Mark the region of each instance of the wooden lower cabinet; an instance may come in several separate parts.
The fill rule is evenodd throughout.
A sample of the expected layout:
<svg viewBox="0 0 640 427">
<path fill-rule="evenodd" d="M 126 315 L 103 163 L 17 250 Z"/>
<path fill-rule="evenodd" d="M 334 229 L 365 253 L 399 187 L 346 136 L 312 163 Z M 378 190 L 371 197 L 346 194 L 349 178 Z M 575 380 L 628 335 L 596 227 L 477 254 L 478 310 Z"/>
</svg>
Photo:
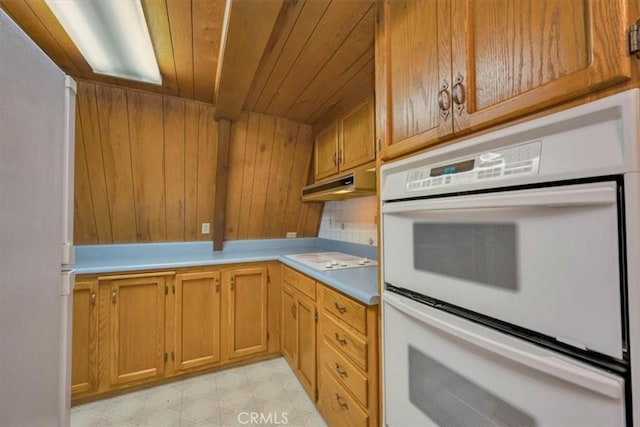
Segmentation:
<svg viewBox="0 0 640 427">
<path fill-rule="evenodd" d="M 317 310 L 315 302 L 297 290 L 285 279 L 282 288 L 282 338 L 281 351 L 305 390 L 312 400 L 316 401 L 317 361 L 316 335 L 317 325 Z"/>
<path fill-rule="evenodd" d="M 161 271 L 79 276 L 74 287 L 72 354 L 72 400 L 77 401 L 160 381 L 168 377 L 212 369 L 226 365 L 269 355 L 277 355 L 280 351 L 280 264 L 273 262 L 235 265 L 220 267 L 199 267 Z M 276 277 L 274 283 L 270 283 L 270 276 Z M 271 334 L 276 342 L 268 340 Z"/>
<path fill-rule="evenodd" d="M 83 395 L 90 394 L 96 390 L 98 379 L 98 309 L 97 305 L 98 289 L 97 279 L 88 281 L 77 281 L 74 288 L 73 297 L 72 366 L 71 391 L 73 395 Z"/>
<path fill-rule="evenodd" d="M 171 274 L 161 276 L 133 275 L 126 278 L 110 280 L 109 286 L 111 303 L 109 313 L 110 334 L 109 347 L 110 385 L 120 385 L 130 383 L 138 383 L 142 380 L 161 378 L 164 373 L 165 363 L 164 359 L 165 297 L 167 290 L 167 276 L 174 276 L 172 271 Z"/>
<path fill-rule="evenodd" d="M 225 270 L 223 274 L 225 283 L 228 284 L 228 344 L 229 358 L 236 358 L 265 352 L 267 348 L 267 303 L 267 293 L 268 273 L 266 265 L 258 267 L 248 267 Z"/>
<path fill-rule="evenodd" d="M 380 415 L 379 409 L 378 327 L 378 306 L 367 306 L 324 285 L 318 284 L 318 304 L 320 315 L 318 335 L 319 373 L 318 382 L 319 396 L 317 404 L 322 415 L 330 426 L 377 426 Z"/>
<path fill-rule="evenodd" d="M 205 271 L 177 274 L 175 281 L 175 343 L 172 355 L 175 360 L 175 371 L 183 371 L 193 368 L 210 366 L 220 362 L 221 300 L 221 271 Z"/>
</svg>

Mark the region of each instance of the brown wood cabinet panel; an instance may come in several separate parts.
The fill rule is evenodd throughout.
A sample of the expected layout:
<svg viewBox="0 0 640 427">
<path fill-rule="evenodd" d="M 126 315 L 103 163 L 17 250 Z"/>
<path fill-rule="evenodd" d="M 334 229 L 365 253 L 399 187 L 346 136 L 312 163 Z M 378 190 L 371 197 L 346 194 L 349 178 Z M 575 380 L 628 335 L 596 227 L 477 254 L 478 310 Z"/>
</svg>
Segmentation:
<svg viewBox="0 0 640 427">
<path fill-rule="evenodd" d="M 91 393 L 97 388 L 98 372 L 97 354 L 98 348 L 98 319 L 97 296 L 98 286 L 97 282 L 89 282 L 77 281 L 74 287 L 73 296 L 72 357 L 72 367 L 71 392 L 74 396 Z"/>
<path fill-rule="evenodd" d="M 450 112 L 442 113 L 439 104 L 439 92 L 451 88 L 450 72 L 451 62 L 450 13 L 448 0 L 386 0 L 381 7 L 383 39 L 377 41 L 383 44 L 378 51 L 382 54 L 375 60 L 385 64 L 377 64 L 377 79 L 384 80 L 384 85 L 378 85 L 377 89 L 384 92 L 383 98 L 387 104 L 379 108 L 385 115 L 381 118 L 387 125 L 383 151 L 385 155 L 392 155 L 397 151 L 422 145 L 453 132 L 452 121 Z M 446 93 L 442 92 L 441 99 L 443 105 L 452 102 Z"/>
<path fill-rule="evenodd" d="M 235 358 L 263 352 L 267 350 L 267 266 L 231 269 L 225 272 L 224 282 L 229 286 L 229 296 L 228 305 L 229 321 L 227 330 L 229 343 L 229 358 Z"/>
<path fill-rule="evenodd" d="M 110 286 L 111 301 L 110 314 L 110 347 L 110 384 L 117 385 L 135 382 L 146 379 L 159 378 L 163 375 L 164 369 L 165 283 L 166 277 L 148 276 L 135 278 L 112 280 Z"/>
<path fill-rule="evenodd" d="M 626 39 L 629 3 L 624 0 L 559 0 L 537 1 L 483 0 L 387 0 L 378 5 L 379 22 L 376 31 L 376 74 L 378 137 L 383 141 L 381 157 L 384 161 L 447 139 L 560 104 L 572 102 L 578 97 L 613 87 L 627 88 L 622 84 L 633 77 Z"/>
<path fill-rule="evenodd" d="M 625 81 L 631 77 L 630 59 L 626 51 L 626 2 L 622 0 L 554 0 L 534 2 L 515 2 L 507 0 L 452 0 L 452 44 L 453 56 L 452 69 L 455 128 L 456 132 L 489 124 L 572 99 L 580 95 Z M 456 101 L 455 84 L 462 85 L 458 92 L 465 97 L 460 105 Z"/>
<path fill-rule="evenodd" d="M 283 273 L 282 278 L 283 281 L 311 299 L 312 300 L 316 300 L 316 282 L 312 279 L 288 267 L 283 265 L 282 270 Z"/>
<path fill-rule="evenodd" d="M 323 382 L 320 392 L 319 404 L 321 411 L 329 426 L 343 426 L 348 427 L 365 426 L 369 426 L 369 416 L 356 402 L 349 393 L 340 385 L 331 372 L 323 368 L 321 372 Z"/>
<path fill-rule="evenodd" d="M 317 181 L 338 173 L 338 142 L 339 136 L 338 129 L 338 122 L 336 120 L 317 134 L 315 140 L 315 152 L 314 156 L 315 162 L 315 180 Z"/>
<path fill-rule="evenodd" d="M 316 388 L 316 362 L 317 358 L 316 335 L 316 315 L 317 311 L 314 303 L 303 296 L 299 294 L 297 300 L 298 345 L 297 366 L 297 375 L 307 393 L 314 401 L 314 396 Z"/>
<path fill-rule="evenodd" d="M 358 399 L 359 403 L 365 407 L 368 405 L 368 378 L 359 371 L 355 366 L 339 353 L 339 351 L 325 339 L 322 344 L 322 357 L 323 365 L 321 368 L 328 372 L 332 372 L 341 385 L 346 388 Z"/>
<path fill-rule="evenodd" d="M 327 312 L 332 313 L 334 316 L 365 335 L 367 334 L 366 323 L 366 307 L 363 305 L 341 294 L 326 287 L 323 287 L 323 309 Z"/>
<path fill-rule="evenodd" d="M 357 366 L 366 371 L 368 360 L 368 345 L 366 340 L 361 336 L 349 330 L 337 320 L 330 315 L 325 315 L 322 328 L 324 336 L 326 340 L 333 343 L 344 354 L 352 360 Z"/>
<path fill-rule="evenodd" d="M 221 280 L 219 271 L 198 272 L 177 274 L 175 280 L 176 304 L 176 339 L 175 346 L 176 370 L 183 370 L 195 367 L 208 366 L 220 361 L 220 302 Z"/>
<path fill-rule="evenodd" d="M 375 160 L 374 122 L 373 115 L 373 98 L 371 97 L 348 113 L 341 119 L 340 134 L 340 147 L 339 151 L 340 167 L 341 170 L 348 170 Z"/>
<path fill-rule="evenodd" d="M 282 336 L 281 351 L 283 355 L 290 365 L 295 368 L 298 344 L 297 338 L 298 334 L 298 326 L 296 314 L 297 309 L 296 305 L 295 292 L 292 288 L 286 285 L 282 285 L 282 313 L 281 336 Z"/>
</svg>

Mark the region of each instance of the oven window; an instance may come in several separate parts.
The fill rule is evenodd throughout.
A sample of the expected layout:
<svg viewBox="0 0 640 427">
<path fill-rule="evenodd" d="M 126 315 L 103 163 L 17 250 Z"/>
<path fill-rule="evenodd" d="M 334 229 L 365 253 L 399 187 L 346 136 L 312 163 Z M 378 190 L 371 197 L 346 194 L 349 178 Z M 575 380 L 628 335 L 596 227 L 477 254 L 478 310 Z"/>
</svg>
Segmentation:
<svg viewBox="0 0 640 427">
<path fill-rule="evenodd" d="M 413 347 L 409 345 L 409 401 L 428 417 L 440 426 L 472 426 L 476 427 L 515 426 L 523 427 L 537 425 L 536 420 L 528 414 L 510 404 L 487 390 L 472 382 Z"/>
<path fill-rule="evenodd" d="M 485 223 L 481 224 L 463 223 L 414 223 L 413 227 L 414 255 L 414 269 L 440 274 L 511 290 L 518 290 L 516 225 L 512 223 Z"/>
</svg>

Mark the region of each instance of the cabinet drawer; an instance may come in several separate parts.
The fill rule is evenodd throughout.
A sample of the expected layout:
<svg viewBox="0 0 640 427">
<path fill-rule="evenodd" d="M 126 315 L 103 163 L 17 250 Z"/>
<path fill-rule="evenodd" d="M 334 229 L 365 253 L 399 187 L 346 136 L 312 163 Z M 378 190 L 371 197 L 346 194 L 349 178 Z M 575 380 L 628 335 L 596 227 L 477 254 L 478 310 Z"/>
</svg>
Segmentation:
<svg viewBox="0 0 640 427">
<path fill-rule="evenodd" d="M 322 357 L 324 369 L 334 373 L 340 384 L 351 392 L 362 405 L 366 407 L 368 404 L 368 378 L 360 372 L 354 365 L 336 351 L 333 346 L 325 341 L 322 346 Z"/>
<path fill-rule="evenodd" d="M 368 425 L 368 415 L 356 402 L 345 389 L 343 389 L 335 379 L 332 374 L 325 369 L 323 369 L 322 381 L 320 394 L 322 415 L 323 415 L 329 426 L 345 426 L 352 427 Z"/>
<path fill-rule="evenodd" d="M 327 341 L 331 342 L 340 352 L 349 358 L 365 371 L 367 370 L 367 344 L 364 339 L 342 327 L 331 315 L 324 313 L 323 326 L 322 324 L 323 333 Z"/>
<path fill-rule="evenodd" d="M 345 322 L 366 336 L 366 310 L 365 306 L 350 299 L 324 286 L 323 297 L 324 297 L 323 304 L 325 310 L 333 314 L 338 318 Z"/>
<path fill-rule="evenodd" d="M 303 275 L 288 267 L 282 266 L 283 280 L 302 293 L 310 298 L 315 301 L 316 297 L 316 285 L 314 280 Z"/>
</svg>

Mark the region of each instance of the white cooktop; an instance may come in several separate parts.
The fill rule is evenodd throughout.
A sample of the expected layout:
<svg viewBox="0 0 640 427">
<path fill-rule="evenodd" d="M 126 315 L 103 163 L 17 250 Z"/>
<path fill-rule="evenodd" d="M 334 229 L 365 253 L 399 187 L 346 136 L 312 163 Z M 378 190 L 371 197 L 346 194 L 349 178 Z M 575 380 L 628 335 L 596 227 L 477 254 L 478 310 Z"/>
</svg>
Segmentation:
<svg viewBox="0 0 640 427">
<path fill-rule="evenodd" d="M 377 261 L 338 252 L 323 252 L 321 253 L 310 253 L 286 255 L 286 257 L 305 265 L 318 270 L 324 271 L 371 266 L 377 265 Z"/>
</svg>

